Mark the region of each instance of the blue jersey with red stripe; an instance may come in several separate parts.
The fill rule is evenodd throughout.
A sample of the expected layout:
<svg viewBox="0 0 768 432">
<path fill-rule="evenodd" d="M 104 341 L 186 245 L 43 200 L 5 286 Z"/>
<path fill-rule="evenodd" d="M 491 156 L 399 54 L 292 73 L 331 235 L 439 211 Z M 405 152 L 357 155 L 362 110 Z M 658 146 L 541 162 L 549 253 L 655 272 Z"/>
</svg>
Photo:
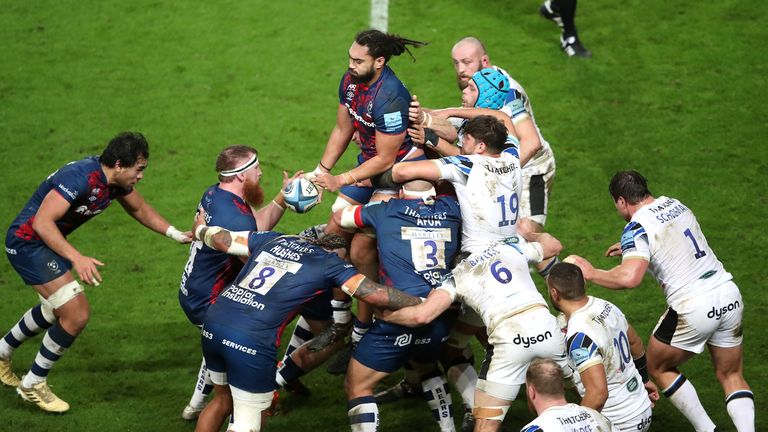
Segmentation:
<svg viewBox="0 0 768 432">
<path fill-rule="evenodd" d="M 198 325 L 202 324 L 203 318 L 210 303 L 215 302 L 217 296 L 228 284 L 232 282 L 243 267 L 242 261 L 237 257 L 212 249 L 200 241 L 194 241 L 190 246 L 189 257 L 182 275 L 179 292 L 179 301 L 182 308 L 192 323 Z M 206 224 L 213 226 L 219 226 L 232 231 L 257 231 L 256 221 L 250 208 L 242 198 L 231 192 L 221 189 L 218 184 L 212 186 L 207 189 L 200 200 L 199 207 L 205 211 L 207 217 Z"/>
<path fill-rule="evenodd" d="M 297 236 L 289 236 L 269 231 L 250 233 L 248 243 L 250 255 L 246 264 L 233 283 L 227 286 L 214 303 L 209 306 L 204 323 L 216 323 L 257 336 L 262 348 L 275 354 L 280 344 L 280 336 L 284 328 L 294 317 L 302 304 L 331 289 L 339 286 L 359 273 L 352 265 L 339 258 L 337 254 L 321 248 Z"/>
<path fill-rule="evenodd" d="M 459 204 L 454 196 L 440 196 L 431 204 L 427 204 L 421 199 L 392 199 L 388 201 L 372 203 L 355 208 L 355 223 L 360 227 L 369 226 L 375 228 L 380 264 L 380 283 L 392 286 L 412 295 L 426 297 L 450 270 L 451 263 L 458 252 L 461 235 L 461 217 Z"/>
<path fill-rule="evenodd" d="M 386 65 L 382 71 L 380 77 L 370 86 L 352 83 L 349 72 L 345 73 L 341 80 L 339 88 L 339 100 L 347 109 L 355 129 L 359 133 L 362 162 L 377 155 L 375 137 L 376 131 L 387 134 L 398 134 L 407 130 L 408 124 L 408 113 L 411 97 L 407 89 L 390 68 Z M 397 160 L 402 159 L 414 146 L 407 133 L 397 155 Z"/>
<path fill-rule="evenodd" d="M 65 237 L 87 221 L 104 211 L 115 198 L 126 195 L 133 190 L 107 185 L 107 178 L 101 167 L 98 156 L 91 156 L 78 161 L 72 161 L 50 175 L 42 182 L 21 211 L 13 221 L 7 233 L 6 244 L 11 247 L 37 242 L 44 243 L 32 228 L 34 218 L 47 194 L 52 190 L 58 192 L 66 201 L 70 203 L 70 207 L 62 217 L 56 221 L 57 227 Z"/>
</svg>

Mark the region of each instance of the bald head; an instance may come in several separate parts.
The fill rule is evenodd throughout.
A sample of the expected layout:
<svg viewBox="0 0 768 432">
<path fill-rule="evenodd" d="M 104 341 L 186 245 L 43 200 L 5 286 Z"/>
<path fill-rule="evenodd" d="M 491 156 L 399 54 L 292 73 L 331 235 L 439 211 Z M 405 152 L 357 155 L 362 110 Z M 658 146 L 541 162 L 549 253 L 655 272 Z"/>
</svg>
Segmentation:
<svg viewBox="0 0 768 432">
<path fill-rule="evenodd" d="M 484 68 L 491 66 L 490 61 L 483 44 L 479 39 L 470 36 L 462 39 L 455 44 L 451 52 L 457 79 L 457 84 L 461 90 L 467 87 L 469 81 L 474 73 Z"/>
</svg>

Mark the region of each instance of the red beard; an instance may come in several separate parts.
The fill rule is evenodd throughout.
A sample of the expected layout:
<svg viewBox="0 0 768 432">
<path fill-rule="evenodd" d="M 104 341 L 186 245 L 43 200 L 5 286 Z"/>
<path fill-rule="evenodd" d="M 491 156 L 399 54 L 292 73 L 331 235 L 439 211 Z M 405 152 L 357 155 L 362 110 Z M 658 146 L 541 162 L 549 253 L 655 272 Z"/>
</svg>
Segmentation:
<svg viewBox="0 0 768 432">
<path fill-rule="evenodd" d="M 258 208 L 263 204 L 264 200 L 264 194 L 263 190 L 260 185 L 256 182 L 252 183 L 247 180 L 244 185 L 244 199 L 251 207 Z"/>
</svg>

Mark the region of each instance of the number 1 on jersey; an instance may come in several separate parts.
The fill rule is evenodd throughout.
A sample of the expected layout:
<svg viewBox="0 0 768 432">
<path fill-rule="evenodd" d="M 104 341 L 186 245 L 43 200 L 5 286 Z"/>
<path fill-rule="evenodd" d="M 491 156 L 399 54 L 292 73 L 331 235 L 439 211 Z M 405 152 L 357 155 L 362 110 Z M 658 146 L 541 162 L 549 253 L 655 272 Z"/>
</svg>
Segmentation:
<svg viewBox="0 0 768 432">
<path fill-rule="evenodd" d="M 706 256 L 706 252 L 700 249 L 698 244 L 693 234 L 689 228 L 684 231 L 684 235 L 690 239 L 693 244 L 694 247 L 696 252 L 694 255 L 695 259 L 699 259 L 705 256 Z"/>
</svg>

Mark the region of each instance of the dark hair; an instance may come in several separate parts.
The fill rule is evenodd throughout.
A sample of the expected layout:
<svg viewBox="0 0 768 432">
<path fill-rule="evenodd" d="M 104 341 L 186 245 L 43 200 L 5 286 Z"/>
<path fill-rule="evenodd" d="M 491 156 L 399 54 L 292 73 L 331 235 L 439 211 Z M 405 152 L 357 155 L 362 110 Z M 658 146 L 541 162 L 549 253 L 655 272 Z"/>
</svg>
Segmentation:
<svg viewBox="0 0 768 432">
<path fill-rule="evenodd" d="M 612 178 L 609 187 L 609 191 L 615 201 L 618 201 L 619 197 L 623 197 L 629 204 L 634 204 L 639 202 L 651 195 L 647 185 L 646 179 L 639 173 L 633 170 L 627 171 L 618 171 Z"/>
<path fill-rule="evenodd" d="M 355 38 L 355 42 L 362 46 L 367 46 L 369 54 L 375 59 L 379 57 L 385 57 L 385 65 L 393 55 L 398 56 L 406 51 L 415 62 L 415 59 L 407 46 L 409 45 L 416 48 L 427 45 L 429 43 L 402 38 L 398 35 L 387 33 L 374 29 L 368 29 L 358 33 Z"/>
<path fill-rule="evenodd" d="M 253 155 L 259 156 L 257 150 L 251 147 L 244 145 L 232 145 L 222 150 L 219 154 L 216 161 L 216 171 L 218 172 L 235 169 L 239 164 L 248 159 Z M 228 183 L 234 180 L 235 176 L 223 176 L 219 175 L 219 181 L 222 183 Z"/>
<path fill-rule="evenodd" d="M 575 264 L 560 262 L 552 267 L 547 278 L 547 284 L 552 288 L 556 289 L 565 300 L 579 300 L 585 296 L 585 286 L 583 274 L 580 268 Z"/>
<path fill-rule="evenodd" d="M 480 115 L 468 121 L 464 126 L 463 131 L 465 135 L 470 135 L 476 140 L 484 143 L 497 154 L 504 150 L 508 132 L 505 125 L 495 117 L 488 115 Z"/>
<path fill-rule="evenodd" d="M 529 366 L 526 373 L 526 384 L 535 388 L 536 392 L 551 397 L 564 396 L 563 372 L 556 362 L 550 359 L 544 359 L 540 358 L 534 360 Z"/>
<path fill-rule="evenodd" d="M 141 133 L 135 132 L 122 132 L 112 138 L 100 156 L 99 161 L 106 166 L 113 168 L 119 160 L 121 167 L 132 167 L 137 163 L 140 158 L 149 159 L 149 145 L 145 137 Z"/>
</svg>

